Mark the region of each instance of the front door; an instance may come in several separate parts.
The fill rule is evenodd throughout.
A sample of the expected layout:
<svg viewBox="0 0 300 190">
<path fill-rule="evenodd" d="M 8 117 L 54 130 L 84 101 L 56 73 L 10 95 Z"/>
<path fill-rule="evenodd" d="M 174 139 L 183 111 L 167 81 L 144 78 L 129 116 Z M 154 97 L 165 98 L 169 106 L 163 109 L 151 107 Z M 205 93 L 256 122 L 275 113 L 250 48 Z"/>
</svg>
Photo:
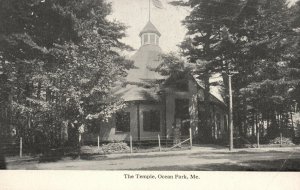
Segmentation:
<svg viewBox="0 0 300 190">
<path fill-rule="evenodd" d="M 181 130 L 181 136 L 189 136 L 190 121 L 189 108 L 189 99 L 175 99 L 175 121 L 181 120 L 181 127 L 180 132 Z"/>
</svg>

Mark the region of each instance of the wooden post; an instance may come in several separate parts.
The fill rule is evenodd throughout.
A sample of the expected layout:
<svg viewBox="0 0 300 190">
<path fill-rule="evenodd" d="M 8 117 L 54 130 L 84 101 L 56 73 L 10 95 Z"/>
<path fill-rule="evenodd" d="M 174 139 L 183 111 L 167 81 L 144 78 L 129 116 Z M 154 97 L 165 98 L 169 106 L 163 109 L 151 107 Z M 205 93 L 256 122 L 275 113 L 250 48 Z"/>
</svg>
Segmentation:
<svg viewBox="0 0 300 190">
<path fill-rule="evenodd" d="M 133 153 L 132 144 L 132 136 L 130 134 L 130 153 L 132 154 Z"/>
<path fill-rule="evenodd" d="M 79 133 L 78 138 L 78 157 L 81 158 L 81 133 Z"/>
<path fill-rule="evenodd" d="M 80 132 L 78 138 L 79 146 L 81 146 L 81 134 Z"/>
<path fill-rule="evenodd" d="M 192 149 L 192 130 L 193 129 L 189 128 L 190 140 L 190 149 Z"/>
<path fill-rule="evenodd" d="M 280 147 L 282 147 L 282 133 L 280 133 Z"/>
<path fill-rule="evenodd" d="M 296 135 L 295 134 L 295 130 L 293 118 L 293 114 L 291 110 L 290 113 L 290 114 L 292 129 L 292 134 L 294 139 Z"/>
<path fill-rule="evenodd" d="M 257 148 L 261 147 L 260 146 L 260 141 L 259 143 L 260 139 L 260 135 L 259 126 L 257 126 Z"/>
<path fill-rule="evenodd" d="M 98 135 L 97 140 L 97 144 L 99 150 L 100 148 L 100 137 Z"/>
<path fill-rule="evenodd" d="M 229 150 L 232 151 L 233 149 L 233 109 L 232 96 L 232 92 L 231 79 L 232 75 L 230 74 L 229 73 L 228 77 L 229 99 Z"/>
<path fill-rule="evenodd" d="M 160 135 L 158 133 L 158 139 L 159 147 L 159 151 L 161 151 L 161 146 Z"/>
<path fill-rule="evenodd" d="M 22 151 L 23 147 L 22 142 L 22 137 L 20 137 L 20 156 L 22 159 L 22 155 L 23 149 Z"/>
</svg>

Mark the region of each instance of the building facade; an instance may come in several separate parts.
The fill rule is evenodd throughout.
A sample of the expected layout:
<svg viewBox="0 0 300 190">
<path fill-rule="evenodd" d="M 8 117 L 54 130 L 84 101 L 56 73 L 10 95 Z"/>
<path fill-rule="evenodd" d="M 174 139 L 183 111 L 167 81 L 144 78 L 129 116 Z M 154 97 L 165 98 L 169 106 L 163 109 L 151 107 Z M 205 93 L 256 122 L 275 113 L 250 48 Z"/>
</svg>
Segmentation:
<svg viewBox="0 0 300 190">
<path fill-rule="evenodd" d="M 203 103 L 204 91 L 200 81 L 194 76 L 188 76 L 183 85 L 173 85 L 167 86 L 161 85 L 157 85 L 157 81 L 163 82 L 167 78 L 152 70 L 160 64 L 160 54 L 163 52 L 159 46 L 160 33 L 153 24 L 149 21 L 139 35 L 141 40 L 141 47 L 131 58 L 134 62 L 135 68 L 130 70 L 128 73 L 126 85 L 120 85 L 114 92 L 116 96 L 123 99 L 126 103 L 126 107 L 113 115 L 109 122 L 101 123 L 99 134 L 84 134 L 89 139 L 97 139 L 90 136 L 99 135 L 101 141 L 128 141 L 131 135 L 134 141 L 146 141 L 157 138 L 159 134 L 161 138 L 172 140 L 175 135 L 175 128 L 179 129 L 181 138 L 188 138 L 190 127 L 193 135 L 196 137 L 202 131 L 199 127 L 200 118 L 200 114 L 203 110 L 202 101 Z M 220 139 L 226 136 L 227 124 L 227 115 L 226 106 L 217 88 L 212 90 L 211 97 L 211 107 L 212 131 L 210 135 L 216 139 Z"/>
</svg>

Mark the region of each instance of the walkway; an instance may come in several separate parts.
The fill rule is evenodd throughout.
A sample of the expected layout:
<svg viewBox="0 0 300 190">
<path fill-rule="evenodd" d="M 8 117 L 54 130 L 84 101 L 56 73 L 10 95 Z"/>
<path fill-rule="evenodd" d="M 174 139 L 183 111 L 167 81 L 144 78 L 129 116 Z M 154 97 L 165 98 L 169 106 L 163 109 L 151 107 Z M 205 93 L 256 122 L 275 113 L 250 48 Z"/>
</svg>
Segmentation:
<svg viewBox="0 0 300 190">
<path fill-rule="evenodd" d="M 214 170 L 224 171 L 229 170 L 252 170 L 275 171 L 288 171 L 292 170 L 300 171 L 300 147 L 278 148 L 245 149 L 236 149 L 232 152 L 228 152 L 227 148 L 216 146 L 195 146 L 192 150 L 161 152 L 140 153 L 130 154 L 114 154 L 103 156 L 96 156 L 77 159 L 65 158 L 57 162 L 45 163 L 38 163 L 37 161 L 25 162 L 13 162 L 8 164 L 8 169 L 48 169 L 55 170 L 68 169 L 77 170 L 81 169 L 86 170 L 197 170 L 201 171 Z"/>
</svg>

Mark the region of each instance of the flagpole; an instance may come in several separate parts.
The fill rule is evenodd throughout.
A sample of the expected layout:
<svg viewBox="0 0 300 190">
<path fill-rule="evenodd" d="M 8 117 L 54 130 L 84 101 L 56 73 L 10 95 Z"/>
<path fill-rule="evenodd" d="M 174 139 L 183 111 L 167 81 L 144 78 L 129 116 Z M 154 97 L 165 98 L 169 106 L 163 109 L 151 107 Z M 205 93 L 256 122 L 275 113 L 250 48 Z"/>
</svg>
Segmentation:
<svg viewBox="0 0 300 190">
<path fill-rule="evenodd" d="M 151 14 L 150 15 L 151 11 L 151 7 L 150 0 L 149 1 L 149 20 L 150 22 L 150 18 Z"/>
</svg>

